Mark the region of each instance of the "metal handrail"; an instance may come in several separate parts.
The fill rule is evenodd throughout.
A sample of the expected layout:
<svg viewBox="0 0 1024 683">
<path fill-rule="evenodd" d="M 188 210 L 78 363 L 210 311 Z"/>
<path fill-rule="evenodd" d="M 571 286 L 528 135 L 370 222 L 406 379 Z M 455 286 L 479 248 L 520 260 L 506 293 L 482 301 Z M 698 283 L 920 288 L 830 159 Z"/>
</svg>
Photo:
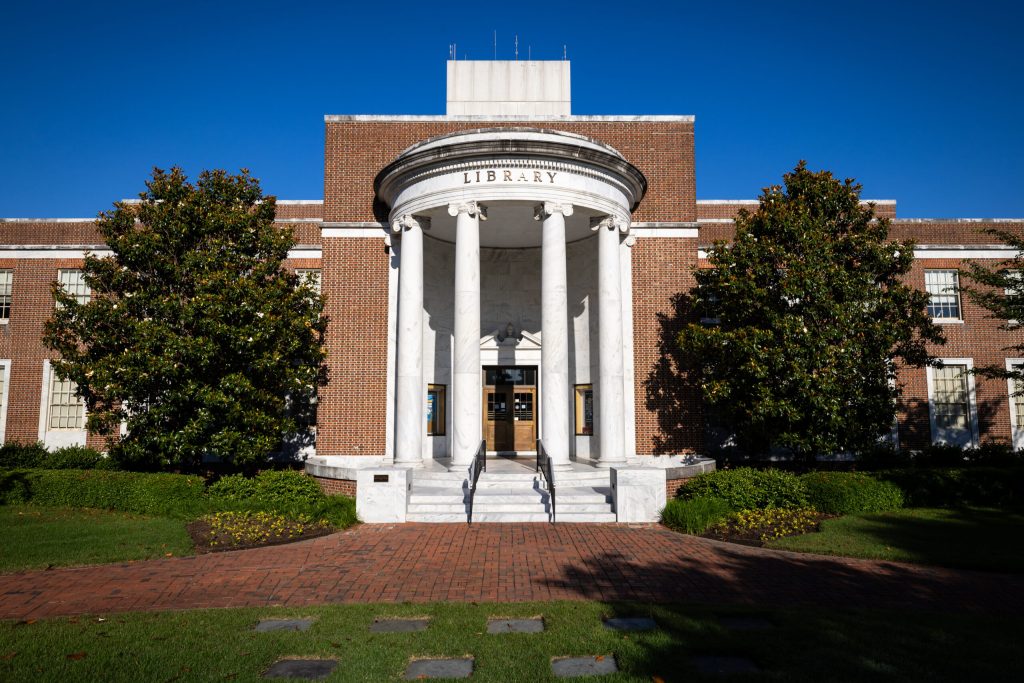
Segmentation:
<svg viewBox="0 0 1024 683">
<path fill-rule="evenodd" d="M 482 440 L 475 456 L 469 468 L 469 480 L 470 494 L 467 523 L 472 524 L 473 507 L 478 480 L 481 472 L 486 471 L 486 440 Z"/>
<path fill-rule="evenodd" d="M 537 445 L 536 449 L 537 453 L 536 471 L 540 472 L 544 479 L 549 493 L 550 506 L 551 510 L 550 519 L 551 523 L 555 523 L 556 519 L 555 496 L 555 487 L 551 460 L 543 446 L 542 440 L 537 438 Z"/>
</svg>

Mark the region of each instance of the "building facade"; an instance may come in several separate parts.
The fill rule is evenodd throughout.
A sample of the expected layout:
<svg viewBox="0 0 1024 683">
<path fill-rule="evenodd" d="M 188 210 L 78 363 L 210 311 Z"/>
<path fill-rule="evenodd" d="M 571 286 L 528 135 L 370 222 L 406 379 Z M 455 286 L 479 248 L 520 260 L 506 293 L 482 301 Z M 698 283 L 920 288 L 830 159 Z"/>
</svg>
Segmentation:
<svg viewBox="0 0 1024 683">
<path fill-rule="evenodd" d="M 565 519 L 647 520 L 682 479 L 708 467 L 700 396 L 675 382 L 668 349 L 681 318 L 672 296 L 689 290 L 708 245 L 731 236 L 736 213 L 757 201 L 697 200 L 693 116 L 573 116 L 568 62 L 448 62 L 448 113 L 443 116 L 325 116 L 324 200 L 278 202 L 278 223 L 294 228 L 298 243 L 289 256 L 288 267 L 318 271 L 330 321 L 326 342 L 330 381 L 319 396 L 315 452 L 308 452 L 307 469 L 328 491 L 357 493 L 365 519 L 465 519 L 471 465 L 481 448 L 506 462 L 535 458 L 539 442 L 550 460 Z M 986 439 L 1024 445 L 1024 406 L 1006 381 L 985 380 L 965 372 L 976 365 L 1024 363 L 1005 350 L 1024 341 L 1024 333 L 1005 329 L 959 291 L 959 271 L 967 260 L 1003 261 L 1014 253 L 984 232 L 987 227 L 1021 232 L 1024 220 L 900 219 L 894 201 L 876 201 L 876 214 L 893 219 L 891 236 L 918 242 L 912 282 L 932 294 L 931 310 L 950 342 L 936 350 L 946 367 L 906 370 L 898 430 L 900 445 L 915 449 L 934 442 L 977 444 Z M 52 376 L 40 333 L 53 305 L 49 287 L 53 280 L 87 298 L 79 270 L 84 251 L 104 251 L 91 219 L 5 220 L 0 225 L 0 433 L 5 441 L 102 444 L 84 431 L 83 412 L 72 387 Z M 551 516 L 550 481 L 525 471 L 488 472 L 496 491 L 520 487 L 536 503 L 530 511 L 494 500 L 493 519 Z"/>
</svg>

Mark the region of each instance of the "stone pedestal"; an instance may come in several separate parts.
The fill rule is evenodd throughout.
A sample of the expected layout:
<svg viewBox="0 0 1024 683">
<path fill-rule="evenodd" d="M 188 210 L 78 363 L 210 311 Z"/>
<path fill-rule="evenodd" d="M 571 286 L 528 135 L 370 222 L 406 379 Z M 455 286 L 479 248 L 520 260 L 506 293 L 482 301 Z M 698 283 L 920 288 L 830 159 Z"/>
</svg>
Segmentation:
<svg viewBox="0 0 1024 683">
<path fill-rule="evenodd" d="M 661 510 L 666 506 L 666 470 L 659 468 L 621 467 L 611 467 L 611 482 L 614 507 L 618 523 L 641 523 L 658 522 Z"/>
<path fill-rule="evenodd" d="M 356 504 L 356 512 L 361 521 L 367 523 L 406 523 L 407 500 L 409 485 L 409 471 L 404 468 L 370 468 L 357 471 Z"/>
</svg>

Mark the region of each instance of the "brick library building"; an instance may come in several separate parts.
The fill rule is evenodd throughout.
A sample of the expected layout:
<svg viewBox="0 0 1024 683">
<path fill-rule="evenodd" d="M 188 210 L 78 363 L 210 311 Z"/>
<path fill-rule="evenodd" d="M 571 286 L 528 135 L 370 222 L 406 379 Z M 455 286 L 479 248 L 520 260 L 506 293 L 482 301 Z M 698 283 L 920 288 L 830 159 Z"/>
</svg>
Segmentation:
<svg viewBox="0 0 1024 683">
<path fill-rule="evenodd" d="M 568 61 L 449 61 L 445 116 L 326 116 L 323 200 L 278 200 L 277 223 L 293 227 L 297 242 L 286 265 L 318 274 L 330 321 L 326 339 L 329 382 L 320 392 L 314 444 L 301 453 L 307 470 L 327 491 L 355 494 L 363 521 L 549 521 L 556 512 L 562 521 L 652 521 L 681 480 L 715 466 L 706 454 L 699 394 L 660 404 L 648 396 L 648 381 L 663 363 L 663 317 L 673 315 L 673 295 L 693 288 L 693 273 L 714 241 L 730 238 L 738 210 L 757 208 L 754 200 L 697 200 L 693 116 L 573 116 Z M 1023 231 L 1024 219 L 919 219 L 899 217 L 895 200 L 877 200 L 875 214 L 891 218 L 891 237 L 917 241 L 912 282 L 931 296 L 929 310 L 949 342 L 933 350 L 944 365 L 903 371 L 897 438 L 903 448 L 999 441 L 1024 446 L 1024 400 L 1007 381 L 970 375 L 973 366 L 1024 364 L 1007 351 L 1024 340 L 959 292 L 959 270 L 969 261 L 995 263 L 1015 255 L 984 230 Z M 103 439 L 85 432 L 84 408 L 72 384 L 56 377 L 40 337 L 54 305 L 50 284 L 55 281 L 84 300 L 91 295 L 80 270 L 84 253 L 108 254 L 91 218 L 0 219 L 0 438 L 7 441 L 103 447 Z"/>
</svg>

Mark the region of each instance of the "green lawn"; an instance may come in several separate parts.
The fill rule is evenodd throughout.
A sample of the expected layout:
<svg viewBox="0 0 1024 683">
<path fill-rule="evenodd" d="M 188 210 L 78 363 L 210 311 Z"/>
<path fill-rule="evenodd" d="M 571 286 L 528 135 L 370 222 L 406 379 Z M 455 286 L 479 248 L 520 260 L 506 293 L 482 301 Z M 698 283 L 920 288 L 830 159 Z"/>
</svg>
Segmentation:
<svg viewBox="0 0 1024 683">
<path fill-rule="evenodd" d="M 835 555 L 920 563 L 951 567 L 1016 572 L 1024 571 L 1024 514 L 1002 510 L 970 508 L 958 509 L 911 508 L 884 514 L 852 515 L 822 522 L 820 532 L 785 538 L 769 543 L 772 548 Z"/>
<path fill-rule="evenodd" d="M 340 662 L 330 681 L 376 681 L 399 680 L 412 656 L 475 656 L 474 681 L 531 682 L 551 680 L 550 658 L 567 655 L 613 655 L 622 671 L 601 681 L 694 681 L 722 679 L 700 675 L 689 660 L 693 654 L 749 657 L 763 672 L 743 680 L 788 681 L 1003 681 L 1024 679 L 1024 657 L 1018 643 L 1024 619 L 830 610 L 737 610 L 658 605 L 610 605 L 593 602 L 564 603 L 376 605 L 214 610 L 54 619 L 29 623 L 0 622 L 0 681 L 255 681 L 278 658 L 300 656 L 335 658 Z M 486 635 L 487 617 L 535 616 L 543 615 L 547 630 L 541 634 Z M 431 616 L 432 624 L 424 633 L 370 634 L 367 628 L 376 616 Z M 314 616 L 318 621 L 306 632 L 255 633 L 251 630 L 260 617 Z M 601 616 L 653 616 L 662 628 L 658 631 L 623 634 L 604 629 Z M 730 632 L 717 621 L 717 615 L 751 614 L 769 619 L 776 627 L 763 631 Z"/>
<path fill-rule="evenodd" d="M 192 545 L 182 520 L 97 510 L 41 507 L 25 505 L 0 506 L 0 572 L 9 572 L 17 570 L 123 561 L 160 557 L 172 552 L 175 556 L 191 554 Z"/>
</svg>

